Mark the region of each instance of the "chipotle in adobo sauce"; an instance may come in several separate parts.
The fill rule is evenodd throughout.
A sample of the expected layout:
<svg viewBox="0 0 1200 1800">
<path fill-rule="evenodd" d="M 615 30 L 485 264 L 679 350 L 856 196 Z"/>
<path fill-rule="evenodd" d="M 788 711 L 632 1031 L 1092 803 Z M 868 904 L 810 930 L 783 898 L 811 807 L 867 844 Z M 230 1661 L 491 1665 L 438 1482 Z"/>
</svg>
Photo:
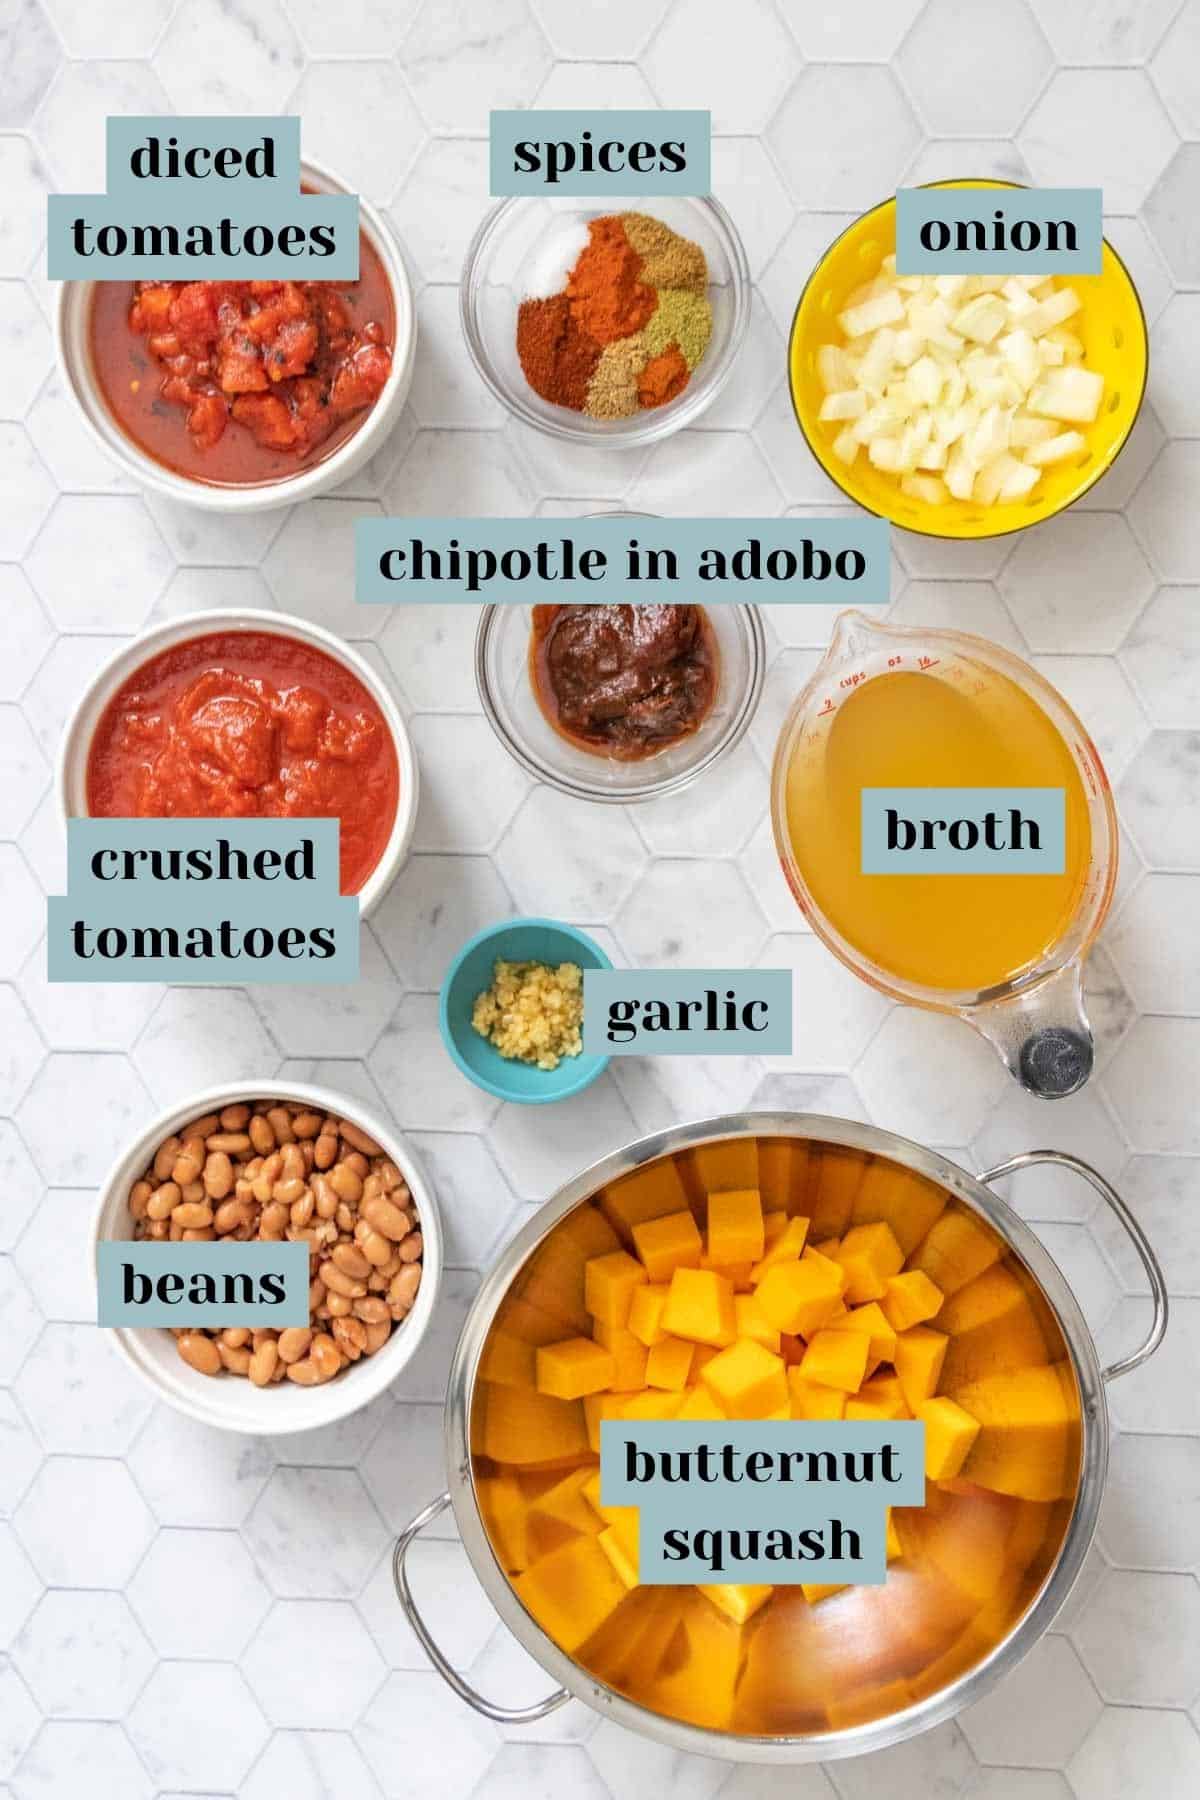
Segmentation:
<svg viewBox="0 0 1200 1800">
<path fill-rule="evenodd" d="M 210 632 L 153 656 L 121 685 L 99 720 L 89 748 L 86 785 L 88 814 L 93 817 L 156 818 L 337 817 L 340 821 L 341 892 L 358 893 L 375 869 L 391 835 L 399 800 L 399 766 L 390 729 L 373 696 L 351 670 L 321 651 L 294 638 L 261 631 Z"/>
<path fill-rule="evenodd" d="M 704 608 L 694 605 L 594 605 L 535 605 L 530 648 L 530 677 L 539 706 L 553 729 L 581 749 L 623 761 L 643 761 L 696 732 L 712 709 L 718 685 L 719 657 L 714 631 Z"/>
<path fill-rule="evenodd" d="M 98 385 L 116 422 L 145 453 L 177 473 L 211 485 L 254 485 L 284 479 L 327 456 L 360 426 L 389 380 L 396 314 L 383 264 L 364 238 L 360 238 L 360 276 L 356 282 L 234 281 L 96 283 L 90 317 L 91 354 Z"/>
</svg>

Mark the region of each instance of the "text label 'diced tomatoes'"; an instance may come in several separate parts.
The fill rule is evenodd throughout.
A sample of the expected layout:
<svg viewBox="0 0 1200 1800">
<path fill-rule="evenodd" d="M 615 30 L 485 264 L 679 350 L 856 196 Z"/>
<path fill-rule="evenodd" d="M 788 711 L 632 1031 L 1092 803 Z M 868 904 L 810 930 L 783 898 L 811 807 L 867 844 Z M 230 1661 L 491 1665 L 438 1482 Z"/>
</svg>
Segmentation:
<svg viewBox="0 0 1200 1800">
<path fill-rule="evenodd" d="M 197 637 L 153 657 L 122 685 L 104 710 L 89 747 L 86 804 L 92 817 L 337 817 L 340 821 L 341 891 L 359 892 L 380 860 L 395 822 L 399 795 L 399 764 L 389 728 L 375 700 L 354 674 L 327 654 L 295 639 L 266 632 L 222 632 Z"/>
<path fill-rule="evenodd" d="M 132 440 L 159 463 L 189 478 L 218 485 L 246 485 L 282 480 L 326 457 L 359 427 L 377 400 L 391 373 L 396 311 L 382 263 L 362 238 L 358 282 L 229 281 L 97 283 L 90 318 L 91 355 L 97 381 L 113 417 Z"/>
</svg>

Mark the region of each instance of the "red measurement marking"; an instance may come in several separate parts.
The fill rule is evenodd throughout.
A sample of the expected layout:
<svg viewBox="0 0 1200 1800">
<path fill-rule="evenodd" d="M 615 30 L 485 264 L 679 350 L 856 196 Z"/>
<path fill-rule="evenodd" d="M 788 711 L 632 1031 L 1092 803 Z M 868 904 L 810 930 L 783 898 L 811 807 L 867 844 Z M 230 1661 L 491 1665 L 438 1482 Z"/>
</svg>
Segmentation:
<svg viewBox="0 0 1200 1800">
<path fill-rule="evenodd" d="M 923 670 L 931 668 L 939 665 L 941 659 L 925 655 L 921 655 L 918 659 L 918 666 Z"/>
<path fill-rule="evenodd" d="M 832 713 L 835 709 L 834 704 L 831 698 L 826 698 L 817 715 L 819 717 Z"/>
</svg>

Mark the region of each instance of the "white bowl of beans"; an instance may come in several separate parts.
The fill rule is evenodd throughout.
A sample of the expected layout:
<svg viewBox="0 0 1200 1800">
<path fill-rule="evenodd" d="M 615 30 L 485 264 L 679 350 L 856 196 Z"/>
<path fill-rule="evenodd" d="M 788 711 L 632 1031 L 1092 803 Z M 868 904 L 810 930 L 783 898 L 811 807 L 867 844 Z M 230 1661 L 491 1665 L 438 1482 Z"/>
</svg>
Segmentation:
<svg viewBox="0 0 1200 1800">
<path fill-rule="evenodd" d="M 93 1275 L 99 1242 L 307 1239 L 310 1249 L 310 1325 L 281 1330 L 112 1328 L 112 1340 L 157 1397 L 204 1424 L 256 1435 L 288 1434 L 329 1424 L 356 1412 L 396 1380 L 418 1350 L 433 1315 L 442 1273 L 442 1235 L 434 1195 L 409 1146 L 392 1128 L 337 1092 L 314 1086 L 269 1081 L 212 1088 L 161 1114 L 120 1156 L 102 1187 L 94 1218 L 91 1253 Z"/>
</svg>

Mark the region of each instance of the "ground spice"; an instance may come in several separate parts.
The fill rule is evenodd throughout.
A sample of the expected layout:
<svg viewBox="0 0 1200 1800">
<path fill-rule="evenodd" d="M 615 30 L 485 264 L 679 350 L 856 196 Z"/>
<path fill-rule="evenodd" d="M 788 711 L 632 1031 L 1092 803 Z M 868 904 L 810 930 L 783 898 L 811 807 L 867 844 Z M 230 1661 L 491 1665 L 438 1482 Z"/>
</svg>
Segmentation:
<svg viewBox="0 0 1200 1800">
<path fill-rule="evenodd" d="M 703 250 L 693 241 L 683 237 L 657 219 L 645 214 L 630 212 L 619 216 L 628 242 L 641 258 L 641 281 L 660 289 L 682 289 L 704 294 L 708 285 L 708 268 Z"/>
<path fill-rule="evenodd" d="M 712 308 L 706 297 L 684 289 L 664 288 L 659 290 L 659 304 L 643 334 L 648 354 L 655 357 L 672 342 L 677 344 L 691 370 L 698 364 L 711 338 L 712 326 Z"/>
<path fill-rule="evenodd" d="M 600 358 L 600 346 L 580 329 L 565 292 L 548 298 L 523 300 L 518 310 L 516 340 L 518 358 L 529 385 L 546 401 L 578 411 L 584 410 L 589 385 Z"/>
<path fill-rule="evenodd" d="M 641 260 L 627 238 L 621 220 L 614 215 L 591 220 L 589 227 L 589 244 L 580 255 L 568 277 L 567 290 L 575 320 L 585 333 L 602 346 L 641 330 L 657 306 L 657 292 L 640 280 Z"/>
<path fill-rule="evenodd" d="M 638 397 L 641 408 L 646 409 L 665 404 L 677 397 L 687 385 L 690 372 L 686 361 L 678 346 L 672 343 L 668 348 L 647 362 L 638 383 Z"/>
<path fill-rule="evenodd" d="M 608 344 L 603 351 L 588 388 L 585 409 L 591 416 L 602 419 L 616 419 L 630 416 L 639 409 L 638 380 L 649 360 L 644 331 Z"/>
<path fill-rule="evenodd" d="M 535 292 L 522 301 L 517 313 L 516 351 L 527 382 L 544 400 L 604 421 L 625 418 L 644 408 L 662 406 L 680 395 L 707 348 L 712 334 L 712 310 L 707 298 L 708 268 L 702 248 L 647 214 L 605 215 L 588 221 L 586 243 L 578 250 L 562 291 L 549 296 Z M 580 240 L 572 232 L 571 254 Z"/>
</svg>

